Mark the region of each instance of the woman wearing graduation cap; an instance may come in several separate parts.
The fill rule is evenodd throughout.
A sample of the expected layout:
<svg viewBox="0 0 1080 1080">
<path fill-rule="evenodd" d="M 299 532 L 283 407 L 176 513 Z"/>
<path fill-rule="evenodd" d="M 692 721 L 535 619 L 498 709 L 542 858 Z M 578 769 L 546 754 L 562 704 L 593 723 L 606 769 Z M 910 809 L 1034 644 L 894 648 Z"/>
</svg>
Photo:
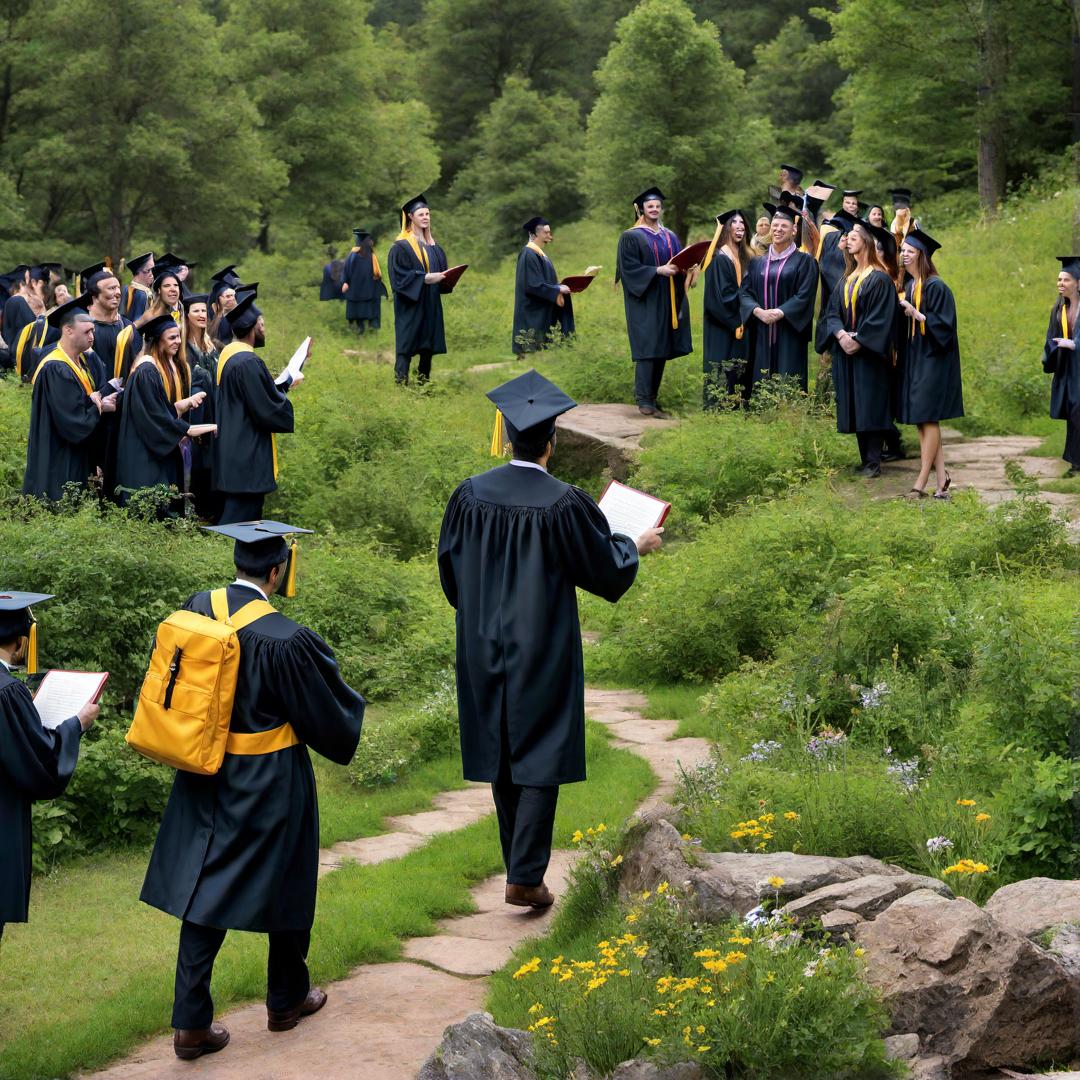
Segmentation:
<svg viewBox="0 0 1080 1080">
<path fill-rule="evenodd" d="M 161 265 L 155 271 L 152 296 L 150 303 L 142 316 L 134 322 L 140 330 L 146 323 L 163 315 L 169 315 L 177 326 L 181 326 L 183 319 L 181 304 L 182 294 L 181 278 L 176 267 L 169 265 Z"/>
<path fill-rule="evenodd" d="M 1057 281 L 1058 299 L 1052 310 L 1043 353 L 1043 371 L 1052 373 L 1050 417 L 1066 421 L 1066 437 L 1063 459 L 1070 465 L 1065 477 L 1072 477 L 1080 473 L 1080 317 L 1080 255 L 1057 257 L 1062 265 Z"/>
<path fill-rule="evenodd" d="M 227 1029 L 216 1023 L 210 989 L 213 964 L 229 929 L 268 934 L 267 1024 L 270 1031 L 287 1031 L 325 1005 L 327 994 L 310 986 L 306 960 L 315 911 L 319 855 L 319 822 L 316 786 L 308 749 L 343 766 L 351 760 L 359 740 L 366 701 L 343 678 L 332 650 L 319 635 L 275 610 L 267 601 L 276 592 L 291 595 L 297 548 L 286 543 L 289 534 L 311 532 L 285 523 L 261 520 L 210 529 L 234 540 L 235 581 L 222 590 L 194 594 L 184 609 L 219 621 L 245 612 L 256 617 L 238 628 L 239 667 L 223 764 L 214 776 L 177 771 L 146 874 L 140 900 L 181 920 L 172 1020 L 176 1056 L 189 1060 L 221 1049 L 230 1041 Z"/>
<path fill-rule="evenodd" d="M 382 279 L 382 272 L 374 246 L 374 239 L 368 231 L 358 228 L 353 230 L 356 243 L 345 260 L 342 270 L 341 293 L 346 302 L 346 319 L 360 335 L 368 329 L 378 330 L 381 324 L 381 300 L 388 295 Z"/>
<path fill-rule="evenodd" d="M 152 299 L 152 286 L 155 269 L 154 252 L 146 252 L 128 259 L 126 265 L 132 276 L 131 282 L 124 288 L 121 307 L 121 313 L 133 322 L 138 322 L 145 313 Z"/>
<path fill-rule="evenodd" d="M 846 241 L 847 274 L 835 287 L 824 318 L 817 323 L 816 346 L 820 353 L 831 349 L 833 360 L 832 372 L 838 432 L 857 434 L 863 477 L 880 477 L 885 433 L 892 423 L 892 400 L 889 388 L 897 300 L 894 283 L 878 257 L 875 240 L 886 232 L 861 220 L 848 231 Z"/>
<path fill-rule="evenodd" d="M 649 529 L 636 540 L 613 532 L 602 512 L 586 493 L 549 475 L 547 465 L 556 445 L 555 419 L 577 403 L 533 369 L 487 394 L 499 410 L 492 452 L 503 451 L 502 423 L 514 455 L 510 463 L 465 480 L 453 494 L 445 511 L 438 548 L 438 563 L 444 595 L 456 611 L 458 705 L 464 777 L 492 784 L 507 877 L 505 901 L 515 906 L 548 907 L 554 899 L 544 883 L 559 785 L 585 780 L 584 681 L 576 593 L 578 587 L 615 603 L 630 587 L 636 576 L 639 555 L 660 547 L 660 529 Z"/>
<path fill-rule="evenodd" d="M 221 349 L 232 340 L 232 333 L 225 316 L 237 303 L 236 289 L 242 283 L 234 265 L 231 264 L 211 276 L 212 284 L 208 298 L 209 308 L 209 319 L 208 332 L 217 347 Z"/>
<path fill-rule="evenodd" d="M 205 392 L 191 393 L 190 372 L 181 355 L 181 330 L 166 313 L 143 324 L 142 333 L 147 351 L 136 362 L 125 385 L 121 406 L 117 450 L 116 479 L 121 505 L 126 505 L 135 491 L 161 485 L 185 491 L 185 454 L 182 444 L 187 438 L 190 425 L 185 415 L 202 404 L 206 396 Z M 186 443 L 187 457 L 190 458 L 190 443 Z"/>
<path fill-rule="evenodd" d="M 938 275 L 932 256 L 942 245 L 920 229 L 912 229 L 905 237 L 900 251 L 902 263 L 908 275 L 904 295 L 899 301 L 905 317 L 901 320 L 898 345 L 899 395 L 896 412 L 899 422 L 918 425 L 921 463 L 920 472 L 909 494 L 914 499 L 924 497 L 931 469 L 935 470 L 937 487 L 935 498 L 948 498 L 951 480 L 945 466 L 940 430 L 940 421 L 964 416 L 956 308 L 952 292 Z"/>
<path fill-rule="evenodd" d="M 516 268 L 512 341 L 512 351 L 518 355 L 544 348 L 558 332 L 564 338 L 573 334 L 575 327 L 570 288 L 559 283 L 553 264 L 545 249 L 552 238 L 550 223 L 542 217 L 536 215 L 521 227 L 529 239 L 519 254 Z"/>
<path fill-rule="evenodd" d="M 388 264 L 395 314 L 395 380 L 403 384 L 408 382 L 412 356 L 419 355 L 418 380 L 425 383 L 430 376 L 432 355 L 446 353 L 441 293 L 440 287 L 448 267 L 446 255 L 434 239 L 430 227 L 430 209 L 423 194 L 402 205 L 402 229 L 389 251 Z"/>
<path fill-rule="evenodd" d="M 620 235 L 617 256 L 616 281 L 622 283 L 628 338 L 635 371 L 634 392 L 639 411 L 646 416 L 663 415 L 657 399 L 667 360 L 691 353 L 692 345 L 689 307 L 686 296 L 685 275 L 670 260 L 683 249 L 679 238 L 660 223 L 665 194 L 654 185 L 640 193 L 633 202 L 637 220 L 634 226 Z"/>
<path fill-rule="evenodd" d="M 752 257 L 747 235 L 749 227 L 741 210 L 733 209 L 716 216 L 717 230 L 703 264 L 704 280 L 703 311 L 703 366 L 704 370 L 703 405 L 705 409 L 715 409 L 725 394 L 729 400 L 740 393 L 744 404 L 749 397 L 751 381 L 745 376 L 749 339 L 742 321 L 740 302 L 741 283 Z"/>
<path fill-rule="evenodd" d="M 77 764 L 81 734 L 93 724 L 99 713 L 98 704 L 85 704 L 80 711 L 51 730 L 44 727 L 26 685 L 11 675 L 12 669 L 25 664 L 29 671 L 36 671 L 36 626 L 31 606 L 53 598 L 47 594 L 12 592 L 0 594 L 0 829 L 5 841 L 0 847 L 0 937 L 6 923 L 27 922 L 32 863 L 31 802 L 58 797 L 64 792 Z"/>
<path fill-rule="evenodd" d="M 17 275 L 17 289 L 4 304 L 2 323 L 0 329 L 4 340 L 13 351 L 16 347 L 23 329 L 45 311 L 45 287 L 48 275 L 41 267 L 21 265 L 12 272 Z"/>
<path fill-rule="evenodd" d="M 207 331 L 209 294 L 190 294 L 181 301 L 186 315 L 183 349 L 190 375 L 192 390 L 206 395 L 201 404 L 197 405 L 185 416 L 191 425 L 214 424 L 214 394 L 219 351 Z M 191 439 L 190 485 L 189 489 L 193 498 L 196 515 L 205 521 L 217 521 L 221 510 L 221 499 L 212 486 L 212 433 Z"/>
</svg>

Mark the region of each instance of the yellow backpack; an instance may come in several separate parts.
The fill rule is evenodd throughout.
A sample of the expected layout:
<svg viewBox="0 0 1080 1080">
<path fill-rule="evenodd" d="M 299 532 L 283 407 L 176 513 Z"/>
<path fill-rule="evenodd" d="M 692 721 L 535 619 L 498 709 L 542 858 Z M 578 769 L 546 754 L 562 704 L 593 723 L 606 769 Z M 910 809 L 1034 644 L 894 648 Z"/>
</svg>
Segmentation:
<svg viewBox="0 0 1080 1080">
<path fill-rule="evenodd" d="M 230 724 L 239 668 L 240 648 L 236 632 L 276 610 L 265 600 L 253 599 L 230 617 L 224 588 L 210 592 L 213 619 L 187 610 L 176 611 L 159 625 L 149 666 L 126 741 L 142 755 L 175 768 L 204 776 L 219 772 L 225 752 L 267 752 L 298 742 L 289 724 L 257 736 L 237 734 L 230 737 Z M 267 749 L 237 749 L 229 744 L 258 739 Z M 266 746 L 268 734 L 277 745 Z"/>
</svg>

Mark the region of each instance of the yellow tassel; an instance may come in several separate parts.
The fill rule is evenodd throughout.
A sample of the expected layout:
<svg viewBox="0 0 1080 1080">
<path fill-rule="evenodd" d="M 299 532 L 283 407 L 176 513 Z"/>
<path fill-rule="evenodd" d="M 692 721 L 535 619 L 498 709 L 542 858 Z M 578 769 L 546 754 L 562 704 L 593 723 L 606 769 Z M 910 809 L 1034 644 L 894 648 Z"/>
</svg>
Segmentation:
<svg viewBox="0 0 1080 1080">
<path fill-rule="evenodd" d="M 497 410 L 495 423 L 491 441 L 490 456 L 502 457 L 506 440 L 504 426 L 503 416 L 500 410 Z"/>
<path fill-rule="evenodd" d="M 38 670 L 38 631 L 36 619 L 31 615 L 31 623 L 28 634 L 27 643 L 26 668 L 27 674 L 35 674 Z"/>
<path fill-rule="evenodd" d="M 298 543 L 295 539 L 291 542 L 289 562 L 286 573 L 286 580 L 283 595 L 286 598 L 293 598 L 296 594 L 296 580 L 299 548 Z"/>
<path fill-rule="evenodd" d="M 718 220 L 716 228 L 705 258 L 701 266 L 701 272 L 704 274 L 713 260 L 715 253 L 723 228 Z"/>
</svg>

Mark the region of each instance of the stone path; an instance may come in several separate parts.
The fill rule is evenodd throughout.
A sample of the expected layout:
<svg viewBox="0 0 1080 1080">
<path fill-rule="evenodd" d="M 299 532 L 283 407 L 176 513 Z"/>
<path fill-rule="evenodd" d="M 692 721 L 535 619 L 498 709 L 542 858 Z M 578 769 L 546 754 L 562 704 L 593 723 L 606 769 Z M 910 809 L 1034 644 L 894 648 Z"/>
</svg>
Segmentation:
<svg viewBox="0 0 1080 1080">
<path fill-rule="evenodd" d="M 233 1038 L 227 1050 L 189 1064 L 175 1059 L 170 1036 L 156 1038 L 116 1065 L 93 1075 L 96 1080 L 167 1080 L 178 1077 L 218 1080 L 295 1080 L 316 1076 L 362 1078 L 366 1080 L 412 1080 L 448 1025 L 481 1008 L 486 995 L 486 977 L 503 966 L 521 940 L 544 933 L 550 914 L 510 908 L 503 901 L 504 876 L 497 874 L 472 890 L 476 913 L 442 921 L 435 936 L 406 941 L 404 962 L 358 966 L 344 979 L 327 986 L 329 1001 L 323 1010 L 288 1033 L 267 1033 L 265 1007 L 260 1003 L 236 1009 L 222 1018 Z M 673 739 L 676 722 L 645 719 L 640 711 L 648 704 L 642 695 L 622 690 L 587 690 L 586 707 L 589 717 L 610 727 L 613 745 L 639 753 L 652 767 L 659 781 L 646 806 L 674 791 L 680 763 L 688 768 L 708 755 L 709 743 L 703 739 Z M 481 785 L 437 796 L 437 810 L 388 820 L 394 831 L 378 837 L 343 843 L 321 852 L 320 873 L 328 873 L 347 859 L 370 863 L 401 856 L 436 833 L 456 829 L 491 812 L 490 793 Z M 576 853 L 556 851 L 546 879 L 558 897 L 563 893 Z"/>
</svg>

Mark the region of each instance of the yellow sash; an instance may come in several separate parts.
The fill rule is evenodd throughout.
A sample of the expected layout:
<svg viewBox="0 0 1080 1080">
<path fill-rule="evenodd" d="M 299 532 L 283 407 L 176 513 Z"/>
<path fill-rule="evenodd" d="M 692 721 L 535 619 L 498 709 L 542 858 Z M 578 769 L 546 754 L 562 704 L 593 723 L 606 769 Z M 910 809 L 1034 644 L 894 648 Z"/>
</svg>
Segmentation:
<svg viewBox="0 0 1080 1080">
<path fill-rule="evenodd" d="M 125 314 L 130 314 L 134 294 L 133 290 L 138 290 L 144 293 L 148 300 L 152 297 L 152 292 L 150 288 L 138 282 L 133 281 L 129 283 L 125 306 Z"/>
<path fill-rule="evenodd" d="M 45 364 L 51 361 L 60 361 L 68 366 L 76 376 L 88 396 L 93 393 L 93 387 L 88 373 L 80 364 L 76 364 L 58 345 L 50 354 L 45 357 L 37 367 L 31 380 L 32 388 Z"/>
<path fill-rule="evenodd" d="M 114 355 L 114 369 L 113 378 L 117 379 L 121 377 L 123 366 L 123 358 L 129 346 L 133 336 L 133 324 L 128 324 L 121 329 L 116 339 Z"/>
<path fill-rule="evenodd" d="M 862 283 L 872 272 L 874 267 L 870 266 L 857 274 L 853 273 L 846 278 L 844 291 L 845 305 L 849 313 L 851 324 L 854 330 L 856 323 L 857 297 Z"/>
<path fill-rule="evenodd" d="M 530 240 L 526 245 L 526 247 L 532 250 L 545 259 L 550 260 L 541 246 Z"/>
<path fill-rule="evenodd" d="M 819 241 L 815 258 L 820 261 L 825 237 L 830 233 L 840 231 L 834 226 L 826 224 L 821 227 L 819 234 Z"/>
<path fill-rule="evenodd" d="M 22 363 L 24 354 L 37 320 L 24 326 L 20 334 L 16 348 L 16 372 L 20 379 L 23 373 Z M 42 324 L 41 332 L 37 342 L 37 348 L 43 347 L 48 329 L 48 323 L 46 319 Z"/>
<path fill-rule="evenodd" d="M 429 262 L 426 251 L 410 230 L 403 229 L 396 238 L 396 240 L 405 240 L 412 249 L 417 259 L 423 265 L 426 274 L 430 269 Z"/>
<path fill-rule="evenodd" d="M 374 280 L 382 280 L 381 268 L 375 250 L 372 248 L 371 256 L 373 275 Z M 351 253 L 357 253 L 363 250 L 359 247 L 355 246 L 351 249 Z"/>
<path fill-rule="evenodd" d="M 1062 337 L 1066 338 L 1070 337 L 1067 315 L 1067 307 L 1063 302 L 1061 310 Z"/>
<path fill-rule="evenodd" d="M 225 365 L 232 356 L 240 352 L 251 351 L 251 347 L 246 343 L 234 341 L 225 346 L 218 359 L 216 374 L 216 384 L 220 386 Z M 270 433 L 273 467 L 273 475 L 276 482 L 278 474 L 278 458 L 276 448 L 276 440 L 275 433 Z"/>
<path fill-rule="evenodd" d="M 922 279 L 916 279 L 913 289 L 912 300 L 913 306 L 917 312 L 921 313 L 922 285 Z M 925 336 L 926 330 L 925 320 L 921 322 L 912 316 L 912 324 L 911 331 L 909 336 L 913 338 L 915 334 L 915 326 L 918 325 L 922 336 Z"/>
</svg>

